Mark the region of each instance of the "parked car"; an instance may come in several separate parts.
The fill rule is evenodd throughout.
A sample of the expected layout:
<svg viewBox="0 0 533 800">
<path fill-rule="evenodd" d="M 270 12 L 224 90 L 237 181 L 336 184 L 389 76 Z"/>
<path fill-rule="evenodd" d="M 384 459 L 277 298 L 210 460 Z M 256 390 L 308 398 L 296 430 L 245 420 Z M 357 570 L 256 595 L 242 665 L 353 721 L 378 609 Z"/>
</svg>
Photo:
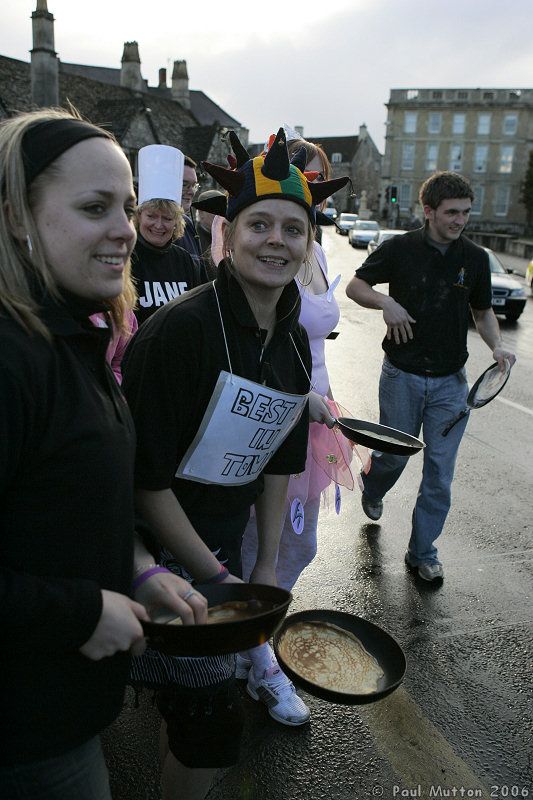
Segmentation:
<svg viewBox="0 0 533 800">
<path fill-rule="evenodd" d="M 533 296 L 533 258 L 529 263 L 527 268 L 526 275 L 526 282 L 529 287 L 531 295 Z"/>
<path fill-rule="evenodd" d="M 349 230 L 358 219 L 358 214 L 353 213 L 342 212 L 339 216 L 336 222 L 336 232 L 342 235 L 347 235 Z"/>
<path fill-rule="evenodd" d="M 335 220 L 337 219 L 337 212 L 334 206 L 327 206 L 324 210 L 323 212 L 325 216 L 327 216 L 332 219 Z"/>
<path fill-rule="evenodd" d="M 358 219 L 348 231 L 348 239 L 351 246 L 355 248 L 360 247 L 366 247 L 371 240 L 374 239 L 379 232 L 379 225 L 376 221 L 370 220 L 364 220 Z"/>
<path fill-rule="evenodd" d="M 367 251 L 369 255 L 379 246 L 386 240 L 391 238 L 396 235 L 400 235 L 405 233 L 408 231 L 401 229 L 380 229 L 376 237 L 368 242 Z"/>
<path fill-rule="evenodd" d="M 495 253 L 490 248 L 484 248 L 488 254 L 491 273 L 492 295 L 492 305 L 493 309 L 496 314 L 504 314 L 507 320 L 516 321 L 521 315 L 526 303 L 526 291 L 520 282 L 510 274 L 508 270 L 504 267 Z"/>
</svg>

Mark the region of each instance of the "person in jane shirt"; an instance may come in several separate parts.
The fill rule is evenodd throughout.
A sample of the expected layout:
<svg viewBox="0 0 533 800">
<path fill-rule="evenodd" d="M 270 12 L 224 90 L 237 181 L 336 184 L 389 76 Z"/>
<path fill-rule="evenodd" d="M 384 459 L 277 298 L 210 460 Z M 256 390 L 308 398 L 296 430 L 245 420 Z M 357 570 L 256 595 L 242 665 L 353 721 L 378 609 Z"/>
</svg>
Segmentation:
<svg viewBox="0 0 533 800">
<path fill-rule="evenodd" d="M 213 197 L 203 203 L 203 209 L 224 215 L 224 259 L 219 266 L 216 281 L 197 288 L 164 307 L 142 326 L 126 356 L 124 387 L 135 421 L 138 437 L 136 480 L 139 510 L 162 546 L 164 564 L 201 582 L 238 580 L 241 570 L 241 544 L 251 505 L 255 503 L 259 544 L 251 581 L 275 585 L 276 559 L 289 475 L 304 470 L 308 429 L 307 398 L 311 365 L 307 335 L 299 324 L 300 298 L 294 278 L 313 247 L 315 205 L 347 181 L 343 179 L 328 183 L 310 185 L 303 174 L 305 156 L 290 164 L 282 129 L 270 154 L 251 159 L 233 134 L 237 160 L 235 171 L 207 163 L 202 166 L 228 191 L 228 197 Z M 203 797 L 210 787 L 214 769 L 236 763 L 242 727 L 239 698 L 234 686 L 235 656 L 204 659 L 163 658 L 151 652 L 134 665 L 134 678 L 149 685 L 164 685 L 157 702 L 165 720 L 164 739 L 168 744 L 163 769 L 163 797 L 185 800 Z M 273 393 L 278 410 L 283 399 L 275 392 L 290 393 L 302 415 L 296 415 L 268 461 L 257 474 L 245 470 L 243 480 L 235 485 L 233 473 L 225 479 L 228 451 L 218 452 L 217 438 L 198 433 L 239 387 L 245 381 L 244 399 L 226 412 L 225 427 L 232 434 L 231 452 L 237 454 L 247 443 L 239 439 L 239 415 L 247 416 L 246 396 Z M 310 713 L 290 682 L 271 661 L 268 648 L 264 648 L 263 667 L 256 676 L 256 699 L 268 692 L 270 714 L 287 725 L 306 723 Z M 213 462 L 224 466 L 217 479 L 210 478 Z M 203 460 L 193 458 L 206 447 L 209 455 Z M 267 419 L 266 406 L 255 412 Z"/>
<path fill-rule="evenodd" d="M 139 150 L 139 203 L 135 216 L 135 223 L 138 230 L 137 242 L 132 255 L 132 272 L 137 291 L 139 295 L 135 313 L 139 326 L 161 307 L 185 292 L 206 281 L 205 268 L 182 247 L 178 246 L 184 231 L 185 219 L 182 206 L 181 182 L 183 173 L 184 155 L 176 148 L 164 145 L 150 145 Z"/>
</svg>

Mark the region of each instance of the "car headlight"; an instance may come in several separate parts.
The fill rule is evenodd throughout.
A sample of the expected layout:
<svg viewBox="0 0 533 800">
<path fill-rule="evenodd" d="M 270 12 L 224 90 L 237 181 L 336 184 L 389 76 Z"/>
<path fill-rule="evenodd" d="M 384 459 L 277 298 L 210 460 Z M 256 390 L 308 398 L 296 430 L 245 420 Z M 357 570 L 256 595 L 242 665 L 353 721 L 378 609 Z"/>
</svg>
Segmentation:
<svg viewBox="0 0 533 800">
<path fill-rule="evenodd" d="M 515 298 L 526 297 L 526 294 L 525 289 L 521 288 L 516 288 L 518 289 L 512 289 L 509 296 Z"/>
</svg>

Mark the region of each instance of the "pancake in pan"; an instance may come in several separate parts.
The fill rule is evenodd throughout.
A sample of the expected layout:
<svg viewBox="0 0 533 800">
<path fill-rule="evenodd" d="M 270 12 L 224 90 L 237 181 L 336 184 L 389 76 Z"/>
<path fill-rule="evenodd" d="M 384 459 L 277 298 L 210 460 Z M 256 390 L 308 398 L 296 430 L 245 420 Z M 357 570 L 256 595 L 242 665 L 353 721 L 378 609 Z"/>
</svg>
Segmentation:
<svg viewBox="0 0 533 800">
<path fill-rule="evenodd" d="M 207 624 L 215 624 L 225 622 L 232 622 L 247 619 L 263 610 L 262 605 L 257 603 L 253 604 L 248 601 L 229 601 L 219 605 L 208 608 L 208 613 Z M 166 624 L 173 625 L 183 625 L 182 618 L 178 617 L 167 622 Z"/>
<path fill-rule="evenodd" d="M 379 681 L 385 674 L 374 657 L 368 653 L 356 636 L 341 627 L 325 622 L 298 622 L 286 629 L 279 642 L 278 647 L 281 656 L 287 665 L 296 673 L 309 682 L 331 691 L 349 694 L 370 694 L 377 691 Z"/>
</svg>

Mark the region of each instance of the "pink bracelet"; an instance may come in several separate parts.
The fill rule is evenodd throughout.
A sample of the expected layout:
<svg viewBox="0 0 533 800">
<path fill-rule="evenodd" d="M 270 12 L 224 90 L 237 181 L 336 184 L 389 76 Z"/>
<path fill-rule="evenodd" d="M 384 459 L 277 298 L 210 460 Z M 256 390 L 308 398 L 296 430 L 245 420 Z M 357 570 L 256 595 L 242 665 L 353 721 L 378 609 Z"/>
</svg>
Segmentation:
<svg viewBox="0 0 533 800">
<path fill-rule="evenodd" d="M 167 573 L 171 571 L 166 568 L 161 566 L 155 566 L 138 575 L 133 582 L 132 587 L 134 591 L 140 587 L 144 582 L 152 576 L 158 573 Z"/>
<path fill-rule="evenodd" d="M 219 571 L 213 576 L 207 579 L 197 581 L 198 584 L 216 584 L 221 582 L 229 575 L 229 571 L 224 565 L 220 564 Z"/>
</svg>

